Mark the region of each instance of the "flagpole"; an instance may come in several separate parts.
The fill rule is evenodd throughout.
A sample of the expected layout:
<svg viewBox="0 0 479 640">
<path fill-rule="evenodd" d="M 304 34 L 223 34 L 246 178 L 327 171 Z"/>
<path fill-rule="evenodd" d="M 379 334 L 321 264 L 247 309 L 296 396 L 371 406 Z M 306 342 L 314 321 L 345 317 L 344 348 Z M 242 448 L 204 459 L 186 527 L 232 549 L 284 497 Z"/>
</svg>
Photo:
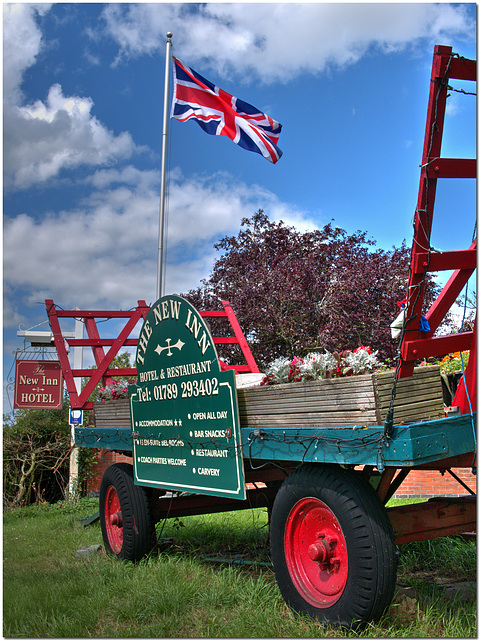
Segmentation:
<svg viewBox="0 0 479 640">
<path fill-rule="evenodd" d="M 171 50 L 172 42 L 171 44 L 172 32 L 166 33 L 166 54 L 165 73 L 164 96 L 163 123 L 162 146 L 161 169 L 160 196 L 159 231 L 158 238 L 158 259 L 157 282 L 157 299 L 161 298 L 163 294 L 163 255 L 164 233 L 165 203 L 166 181 L 167 140 L 168 126 L 169 95 L 170 75 Z"/>
</svg>

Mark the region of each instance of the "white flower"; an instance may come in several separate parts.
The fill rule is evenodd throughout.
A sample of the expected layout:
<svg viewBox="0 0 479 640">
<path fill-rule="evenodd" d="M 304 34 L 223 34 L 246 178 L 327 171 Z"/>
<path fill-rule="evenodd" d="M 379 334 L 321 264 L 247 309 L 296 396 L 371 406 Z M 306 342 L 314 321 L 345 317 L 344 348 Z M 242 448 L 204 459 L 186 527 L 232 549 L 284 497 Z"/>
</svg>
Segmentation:
<svg viewBox="0 0 479 640">
<path fill-rule="evenodd" d="M 344 359 L 345 365 L 344 373 L 351 371 L 355 375 L 371 372 L 383 365 L 377 358 L 378 351 L 372 352 L 366 347 L 360 347 L 354 351 L 349 353 Z"/>
<path fill-rule="evenodd" d="M 266 370 L 266 375 L 273 375 L 275 383 L 288 383 L 288 375 L 290 368 L 290 360 L 285 357 L 279 357 L 272 362 Z"/>
<path fill-rule="evenodd" d="M 335 369 L 337 362 L 333 355 L 327 351 L 323 354 L 317 353 L 309 353 L 298 366 L 300 371 L 305 378 L 317 380 L 325 378 L 327 374 Z"/>
</svg>

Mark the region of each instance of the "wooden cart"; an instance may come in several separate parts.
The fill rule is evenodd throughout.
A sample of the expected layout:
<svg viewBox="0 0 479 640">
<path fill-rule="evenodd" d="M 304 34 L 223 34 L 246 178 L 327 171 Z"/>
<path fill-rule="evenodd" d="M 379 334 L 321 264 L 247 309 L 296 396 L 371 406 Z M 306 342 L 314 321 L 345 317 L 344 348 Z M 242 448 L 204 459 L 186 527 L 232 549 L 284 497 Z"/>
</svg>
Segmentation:
<svg viewBox="0 0 479 640">
<path fill-rule="evenodd" d="M 476 530 L 475 495 L 453 499 L 435 498 L 419 505 L 388 508 L 384 506 L 411 471 L 476 466 L 475 331 L 435 337 L 435 330 L 476 268 L 475 242 L 466 250 L 437 254 L 429 243 L 437 179 L 445 177 L 475 177 L 475 161 L 440 158 L 440 150 L 447 89 L 450 77 L 475 80 L 476 62 L 457 57 L 448 46 L 435 48 L 411 265 L 408 303 L 401 341 L 401 360 L 395 372 L 268 387 L 243 387 L 239 383 L 243 375 L 259 372 L 229 303 L 223 302 L 223 311 L 199 312 L 178 296 L 165 296 L 149 308 L 142 300 L 132 312 L 62 310 L 45 301 L 72 408 L 94 410 L 94 424 L 74 428 L 77 446 L 116 450 L 132 457 L 132 464 L 115 464 L 105 472 L 100 489 L 100 517 L 105 546 L 110 553 L 124 559 L 139 560 L 155 546 L 155 524 L 164 518 L 266 506 L 270 514 L 271 553 L 278 585 L 287 603 L 297 611 L 349 627 L 379 618 L 391 601 L 396 585 L 397 544 Z M 469 348 L 470 361 L 452 403 L 455 410 L 445 418 L 438 367 L 414 368 L 416 360 Z M 426 316 L 432 330 L 426 335 L 419 330 L 425 273 L 448 269 L 455 271 Z M 107 383 L 116 375 L 138 376 L 128 399 L 94 404 L 89 397 L 99 382 Z M 72 369 L 68 357 L 68 347 L 91 347 L 97 369 Z M 217 358 L 215 344 L 235 343 L 241 348 L 247 364 L 232 367 Z M 136 369 L 110 369 L 112 360 L 122 347 L 136 346 Z M 60 322 L 67 318 L 82 318 L 88 338 L 64 338 Z M 232 326 L 234 336 L 213 338 L 206 323 L 210 317 L 224 317 Z M 100 338 L 98 319 L 126 321 L 116 338 Z M 77 377 L 89 378 L 81 393 L 74 384 Z M 139 338 L 129 337 L 141 321 Z"/>
</svg>

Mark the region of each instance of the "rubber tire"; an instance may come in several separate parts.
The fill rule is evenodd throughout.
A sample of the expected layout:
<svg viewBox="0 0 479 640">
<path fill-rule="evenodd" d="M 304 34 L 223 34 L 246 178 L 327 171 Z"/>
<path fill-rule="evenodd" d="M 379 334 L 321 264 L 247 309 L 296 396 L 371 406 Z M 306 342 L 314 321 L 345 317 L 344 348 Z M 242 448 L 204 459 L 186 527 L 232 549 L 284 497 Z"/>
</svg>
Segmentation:
<svg viewBox="0 0 479 640">
<path fill-rule="evenodd" d="M 119 463 L 111 466 L 106 470 L 102 478 L 100 489 L 100 520 L 103 539 L 107 553 L 121 559 L 137 561 L 148 555 L 155 545 L 155 529 L 151 518 L 147 495 L 143 487 L 135 485 L 133 479 L 133 466 L 126 463 Z M 113 528 L 107 522 L 109 508 L 107 502 L 109 495 L 115 497 L 115 491 L 120 505 L 122 520 L 122 539 L 120 548 L 111 546 L 107 529 Z"/>
<path fill-rule="evenodd" d="M 291 473 L 283 483 L 274 502 L 271 519 L 270 536 L 272 557 L 277 583 L 285 601 L 296 612 L 314 617 L 321 622 L 354 629 L 368 622 L 378 620 L 391 602 L 395 591 L 398 555 L 390 520 L 384 507 L 373 488 L 354 472 L 335 465 L 304 465 Z M 301 501 L 307 504 L 307 498 L 320 501 L 330 509 L 342 529 L 347 557 L 347 577 L 338 600 L 329 606 L 319 607 L 311 605 L 296 588 L 286 561 L 285 534 L 288 518 L 293 519 L 295 506 Z M 304 563 L 313 562 L 306 557 L 303 550 Z"/>
</svg>

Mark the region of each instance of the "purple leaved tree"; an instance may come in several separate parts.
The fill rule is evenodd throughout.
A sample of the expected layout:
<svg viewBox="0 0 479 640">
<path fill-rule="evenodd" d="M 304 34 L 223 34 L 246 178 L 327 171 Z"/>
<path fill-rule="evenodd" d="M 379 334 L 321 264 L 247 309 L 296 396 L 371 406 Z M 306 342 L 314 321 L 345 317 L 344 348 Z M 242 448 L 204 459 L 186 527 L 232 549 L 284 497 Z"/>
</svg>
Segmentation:
<svg viewBox="0 0 479 640">
<path fill-rule="evenodd" d="M 247 338 L 260 369 L 279 356 L 303 356 L 312 351 L 354 349 L 362 344 L 378 350 L 380 359 L 395 358 L 398 343 L 392 340 L 389 325 L 399 313 L 397 302 L 406 297 L 410 250 L 404 243 L 387 251 L 375 248 L 375 241 L 367 238 L 366 233 L 359 231 L 349 234 L 330 223 L 318 230 L 302 232 L 281 222 L 271 222 L 263 211 L 259 210 L 253 217 L 243 219 L 237 236 L 225 237 L 214 246 L 220 254 L 216 260 L 210 277 L 202 282 L 202 286 L 183 295 L 199 309 L 221 309 L 219 300 L 229 300 Z M 426 305 L 432 298 L 436 287 L 430 279 L 427 286 L 425 299 Z M 236 356 L 227 358 L 233 365 Z"/>
</svg>

